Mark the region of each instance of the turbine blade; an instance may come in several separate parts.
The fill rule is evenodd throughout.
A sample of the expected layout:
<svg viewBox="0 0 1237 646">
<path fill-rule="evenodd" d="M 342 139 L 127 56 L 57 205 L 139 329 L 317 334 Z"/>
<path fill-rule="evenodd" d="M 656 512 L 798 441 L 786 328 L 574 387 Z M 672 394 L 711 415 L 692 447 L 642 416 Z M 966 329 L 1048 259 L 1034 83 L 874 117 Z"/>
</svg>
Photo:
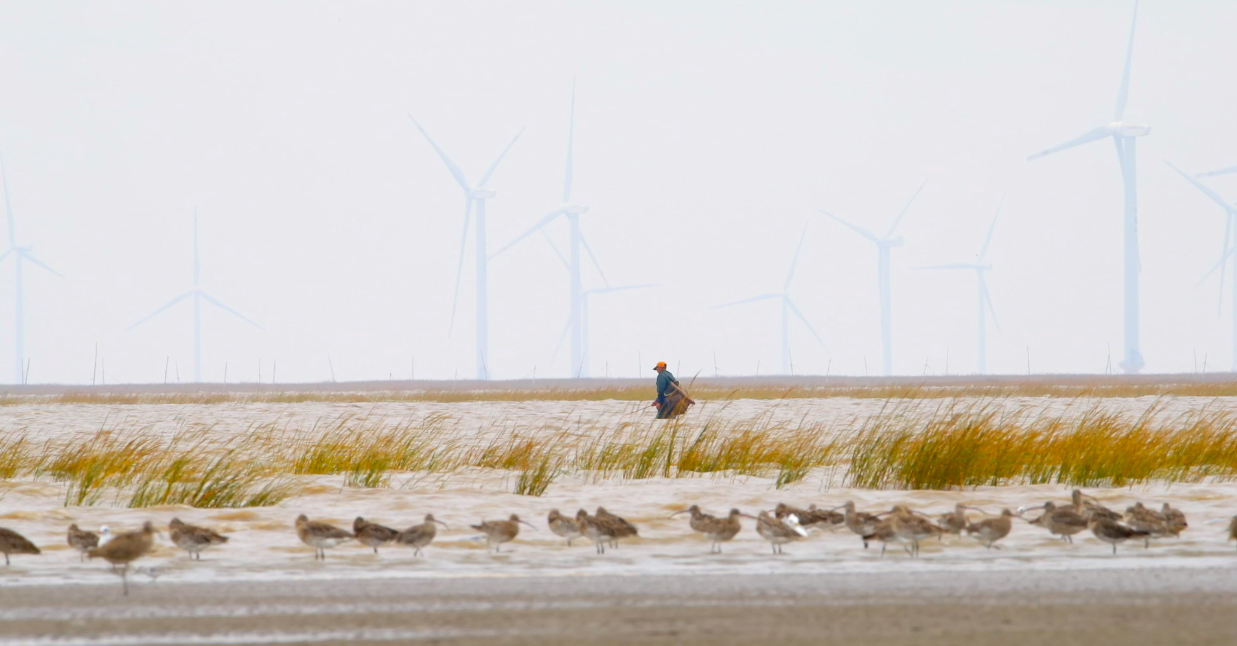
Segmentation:
<svg viewBox="0 0 1237 646">
<path fill-rule="evenodd" d="M 1028 156 L 1027 160 L 1030 161 L 1058 152 L 1087 143 L 1105 138 L 1113 134 L 1107 126 L 1103 126 L 1090 130 L 1075 138 L 1058 145 Z"/>
<path fill-rule="evenodd" d="M 911 269 L 920 270 L 944 270 L 967 269 L 976 269 L 980 267 L 976 264 L 966 263 L 955 263 L 953 264 L 947 264 L 927 266 L 920 266 L 914 267 Z"/>
<path fill-rule="evenodd" d="M 805 223 L 805 226 L 803 230 L 790 266 L 790 269 L 784 282 L 783 289 L 784 292 L 788 290 L 793 279 L 797 266 L 797 264 L 808 227 L 809 223 Z"/>
<path fill-rule="evenodd" d="M 1226 261 L 1230 251 L 1229 241 L 1231 233 L 1232 219 L 1232 214 L 1226 214 L 1226 224 L 1220 263 L 1220 279 L 1219 298 L 1217 310 L 1218 316 L 1222 314 L 1224 295 L 1225 269 Z"/>
<path fill-rule="evenodd" d="M 1212 171 L 1203 172 L 1196 175 L 1198 177 L 1205 177 L 1233 173 L 1237 173 L 1237 166 L 1230 167 Z"/>
<path fill-rule="evenodd" d="M 219 308 L 222 309 L 261 330 L 265 331 L 260 325 L 237 311 L 204 292 L 199 292 L 200 296 L 205 300 Z"/>
<path fill-rule="evenodd" d="M 1226 264 L 1226 259 L 1232 252 L 1231 248 L 1227 247 L 1224 249 L 1220 260 L 1210 267 L 1208 271 L 1204 274 L 1196 284 L 1196 288 L 1200 286 L 1209 278 L 1211 274 Z"/>
<path fill-rule="evenodd" d="M 574 76 L 573 80 L 569 126 L 569 131 L 567 155 L 565 178 L 563 194 L 562 200 L 564 204 L 569 203 L 571 193 L 573 178 L 573 157 L 574 123 L 575 98 L 576 82 Z"/>
<path fill-rule="evenodd" d="M 0 180 L 4 185 L 4 199 L 7 218 L 8 234 L 9 246 L 14 248 L 17 244 L 15 237 L 15 229 L 14 218 L 11 206 L 6 172 L 2 154 L 0 154 Z"/>
<path fill-rule="evenodd" d="M 1127 54 L 1124 67 L 1123 74 L 1116 105 L 1114 113 L 1114 121 L 1121 121 L 1123 117 L 1128 97 L 1131 66 L 1138 7 L 1138 0 L 1135 0 L 1133 14 L 1127 48 Z"/>
<path fill-rule="evenodd" d="M 13 253 L 13 248 L 9 248 L 11 249 L 5 251 L 1 254 L 0 255 L 0 263 L 12 253 Z"/>
<path fill-rule="evenodd" d="M 570 264 L 565 257 L 553 242 L 546 232 L 544 228 L 540 232 L 546 242 L 550 247 L 566 269 L 570 270 Z"/>
<path fill-rule="evenodd" d="M 553 352 L 550 361 L 550 365 L 553 365 L 570 328 L 570 317 L 565 325 Z"/>
<path fill-rule="evenodd" d="M 821 213 L 834 219 L 868 239 L 876 243 L 880 243 L 880 239 L 868 230 L 863 228 L 822 209 L 817 209 Z"/>
<path fill-rule="evenodd" d="M 985 239 L 978 256 L 978 259 L 981 263 L 985 256 L 990 245 L 998 218 L 1006 195 L 1003 194 L 996 210 Z"/>
<path fill-rule="evenodd" d="M 816 340 L 820 343 L 822 347 L 828 350 L 828 346 L 814 328 L 804 315 L 790 298 L 786 296 L 786 303 L 792 312 L 807 328 Z"/>
<path fill-rule="evenodd" d="M 639 289 L 651 288 L 660 286 L 662 284 L 658 283 L 659 284 L 642 284 L 590 289 L 583 292 L 586 294 L 600 294 Z"/>
<path fill-rule="evenodd" d="M 580 241 L 591 261 L 601 277 L 604 284 L 608 287 L 609 283 L 600 265 L 585 236 L 581 232 L 580 237 Z"/>
<path fill-rule="evenodd" d="M 767 293 L 736 301 L 729 302 L 711 307 L 710 309 L 720 309 L 747 303 L 777 298 L 782 298 L 782 294 Z"/>
<path fill-rule="evenodd" d="M 925 179 L 908 201 L 891 226 L 885 236 L 887 238 L 892 235 L 910 207 L 927 183 L 928 179 Z"/>
<path fill-rule="evenodd" d="M 999 334 L 1002 333 L 991 298 L 984 276 L 982 272 L 977 272 L 978 278 L 983 296 L 983 299 L 985 303 Z"/>
<path fill-rule="evenodd" d="M 471 188 L 463 172 L 445 153 L 428 134 L 425 129 L 421 126 L 411 114 L 408 114 L 410 119 L 425 138 L 447 167 L 449 171 L 463 190 L 470 191 Z"/>
<path fill-rule="evenodd" d="M 492 259 L 496 257 L 519 242 L 541 229 L 564 212 L 561 210 L 556 210 L 542 217 L 535 225 L 489 256 Z"/>
<path fill-rule="evenodd" d="M 1230 205 L 1217 193 L 1194 177 L 1189 175 L 1177 167 L 1169 161 L 1165 160 L 1166 164 L 1219 205 L 1227 212 L 1231 210 Z"/>
<path fill-rule="evenodd" d="M 127 332 L 135 328 L 187 298 L 196 292 L 189 291 L 174 298 L 166 304 L 127 328 L 123 331 Z"/>
<path fill-rule="evenodd" d="M 500 154 L 481 178 L 478 183 L 478 187 L 484 187 L 496 169 L 499 164 L 508 152 L 514 145 L 524 130 L 522 127 L 505 149 Z"/>
<path fill-rule="evenodd" d="M 43 268 L 58 277 L 65 278 L 65 276 L 51 267 L 39 260 L 27 251 L 22 250 L 18 252 L 24 259 L 34 264 Z"/>
<path fill-rule="evenodd" d="M 462 268 L 464 260 L 464 254 L 470 223 L 473 200 L 470 193 L 466 198 L 466 208 L 465 217 L 457 265 L 457 271 L 453 293 L 452 310 L 449 326 L 449 338 L 453 329 L 453 325 L 458 303 L 458 294 L 462 273 Z"/>
</svg>

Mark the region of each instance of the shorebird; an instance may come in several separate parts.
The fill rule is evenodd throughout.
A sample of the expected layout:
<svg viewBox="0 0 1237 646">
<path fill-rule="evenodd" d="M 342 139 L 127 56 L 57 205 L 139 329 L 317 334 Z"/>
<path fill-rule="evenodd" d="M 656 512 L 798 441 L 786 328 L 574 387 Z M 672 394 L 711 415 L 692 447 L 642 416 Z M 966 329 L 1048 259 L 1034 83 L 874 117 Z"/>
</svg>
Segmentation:
<svg viewBox="0 0 1237 646">
<path fill-rule="evenodd" d="M 863 539 L 863 543 L 865 550 L 869 545 L 869 540 L 867 537 L 873 534 L 880 519 L 874 515 L 866 512 L 860 512 L 856 511 L 853 501 L 847 501 L 841 508 L 845 509 L 844 516 L 844 523 L 846 527 Z"/>
<path fill-rule="evenodd" d="M 220 534 L 211 529 L 181 522 L 178 518 L 173 518 L 169 524 L 169 534 L 173 543 L 190 554 L 191 560 L 200 560 L 200 553 L 211 546 L 220 545 L 228 542 L 228 537 Z"/>
<path fill-rule="evenodd" d="M 9 554 L 29 554 L 36 555 L 41 553 L 38 547 L 21 535 L 14 531 L 4 528 L 0 528 L 0 552 L 4 553 L 6 566 L 10 565 Z"/>
<path fill-rule="evenodd" d="M 122 533 L 115 536 L 106 543 L 93 549 L 87 554 L 91 557 L 98 557 L 107 561 L 115 571 L 117 566 L 124 566 L 118 570 L 122 578 L 123 595 L 128 596 L 127 575 L 129 564 L 148 553 L 153 546 L 155 530 L 151 521 L 146 521 L 141 530 Z"/>
<path fill-rule="evenodd" d="M 67 534 L 67 544 L 81 553 L 81 561 L 86 560 L 88 551 L 99 546 L 99 537 L 96 533 L 86 530 L 82 530 L 75 524 L 71 524 L 68 529 Z"/>
<path fill-rule="evenodd" d="M 1144 541 L 1144 548 L 1149 548 L 1150 538 L 1159 538 L 1169 534 L 1167 519 L 1163 513 L 1147 508 L 1141 502 L 1137 502 L 1132 506 L 1127 508 L 1124 519 L 1126 524 L 1133 530 L 1145 532 Z"/>
<path fill-rule="evenodd" d="M 553 509 L 549 512 L 548 519 L 548 525 L 552 532 L 557 535 L 566 539 L 569 548 L 573 539 L 581 537 L 580 527 L 577 522 L 571 518 L 561 514 L 558 509 Z"/>
<path fill-rule="evenodd" d="M 1174 508 L 1168 503 L 1163 503 L 1161 513 L 1165 516 L 1166 529 L 1168 534 L 1178 538 L 1181 532 L 1189 527 L 1184 514 L 1181 510 Z"/>
<path fill-rule="evenodd" d="M 1122 517 L 1119 513 L 1106 507 L 1101 504 L 1093 497 L 1085 494 L 1079 489 L 1074 489 L 1071 494 L 1072 507 L 1074 511 L 1088 521 L 1091 517 L 1096 516 L 1115 521 L 1120 521 Z"/>
<path fill-rule="evenodd" d="M 344 542 L 354 538 L 353 534 L 326 522 L 309 520 L 305 514 L 300 514 L 296 520 L 295 527 L 298 536 L 303 543 L 315 548 L 315 560 L 325 561 L 325 549 L 335 547 Z"/>
<path fill-rule="evenodd" d="M 940 538 L 942 529 L 922 515 L 909 509 L 906 505 L 899 504 L 894 506 L 890 513 L 892 514 L 891 524 L 894 531 L 902 541 L 909 543 L 910 553 L 913 557 L 919 557 L 919 541 L 934 536 Z"/>
<path fill-rule="evenodd" d="M 396 539 L 400 532 L 392 528 L 379 524 L 367 521 L 359 516 L 354 520 L 353 533 L 358 541 L 365 545 L 373 548 L 374 553 L 378 555 L 378 547 Z"/>
<path fill-rule="evenodd" d="M 1058 508 L 1051 502 L 1047 502 L 1043 505 L 1032 509 L 1040 508 L 1044 510 L 1039 518 L 1028 521 L 1030 524 L 1037 525 L 1046 529 L 1052 534 L 1061 537 L 1064 541 L 1073 544 L 1072 536 L 1088 528 L 1088 520 L 1069 507 Z M 1026 510 L 1020 510 L 1019 516 Z M 1098 514 L 1095 518 L 1101 518 Z"/>
<path fill-rule="evenodd" d="M 105 544 L 113 538 L 113 535 L 108 525 L 102 525 L 98 533 L 99 539 L 99 547 Z"/>
<path fill-rule="evenodd" d="M 771 543 L 773 554 L 783 554 L 781 545 L 807 536 L 807 531 L 799 524 L 797 516 L 791 514 L 783 519 L 776 518 L 767 511 L 761 511 L 757 518 L 757 533 Z"/>
<path fill-rule="evenodd" d="M 881 559 L 885 554 L 888 544 L 893 543 L 900 543 L 901 540 L 893 528 L 891 520 L 885 520 L 875 519 L 871 532 L 863 537 L 866 548 L 868 541 L 874 540 L 882 542 Z M 904 545 L 904 549 L 908 548 Z"/>
<path fill-rule="evenodd" d="M 755 518 L 747 514 L 743 514 L 739 509 L 731 509 L 727 517 L 719 518 L 702 512 L 697 505 L 692 505 L 689 509 L 675 512 L 672 516 L 684 513 L 691 513 L 690 526 L 694 531 L 704 534 L 711 542 L 711 548 L 710 553 L 721 553 L 721 543 L 732 540 L 737 533 L 741 530 L 740 517 Z"/>
<path fill-rule="evenodd" d="M 1088 525 L 1095 537 L 1104 542 L 1111 544 L 1113 548 L 1113 555 L 1116 555 L 1118 544 L 1132 538 L 1144 538 L 1148 536 L 1148 532 L 1133 529 L 1108 518 L 1098 516 L 1094 516 L 1089 520 Z"/>
<path fill-rule="evenodd" d="M 610 513 L 602 507 L 599 506 L 594 517 L 600 523 L 605 526 L 612 536 L 610 543 L 612 548 L 617 548 L 619 539 L 638 535 L 638 530 L 633 524 L 620 517 Z"/>
<path fill-rule="evenodd" d="M 395 539 L 397 543 L 414 547 L 414 556 L 420 555 L 422 549 L 430 544 L 436 536 L 436 525 L 441 525 L 445 528 L 450 529 L 446 524 L 436 520 L 432 514 L 427 514 L 422 524 L 412 526 L 400 533 Z"/>
<path fill-rule="evenodd" d="M 576 516 L 576 523 L 582 535 L 594 541 L 597 554 L 605 554 L 605 543 L 611 543 L 615 540 L 611 527 L 600 522 L 598 518 L 590 515 L 583 509 L 579 509 Z"/>
<path fill-rule="evenodd" d="M 1012 528 L 1012 519 L 1014 514 L 1006 507 L 998 517 L 984 519 L 976 523 L 968 524 L 967 531 L 969 535 L 976 535 L 986 542 L 986 547 L 992 550 L 995 542 L 1007 536 Z"/>
<path fill-rule="evenodd" d="M 524 524 L 535 530 L 534 526 L 519 519 L 518 515 L 512 514 L 508 520 L 490 521 L 483 521 L 478 525 L 472 525 L 471 527 L 485 534 L 487 542 L 487 550 L 492 546 L 496 553 L 500 551 L 499 546 L 503 543 L 513 540 L 519 533 L 519 525 Z"/>
<path fill-rule="evenodd" d="M 960 536 L 963 530 L 967 529 L 970 524 L 966 516 L 965 511 L 969 509 L 979 511 L 983 511 L 976 508 L 961 503 L 957 503 L 953 511 L 942 514 L 938 517 L 937 526 L 944 532 Z"/>
<path fill-rule="evenodd" d="M 775 518 L 782 519 L 792 514 L 798 518 L 800 525 L 806 528 L 830 529 L 845 522 L 845 515 L 831 509 L 818 509 L 815 504 L 810 505 L 808 509 L 802 509 L 779 502 L 774 511 Z"/>
</svg>

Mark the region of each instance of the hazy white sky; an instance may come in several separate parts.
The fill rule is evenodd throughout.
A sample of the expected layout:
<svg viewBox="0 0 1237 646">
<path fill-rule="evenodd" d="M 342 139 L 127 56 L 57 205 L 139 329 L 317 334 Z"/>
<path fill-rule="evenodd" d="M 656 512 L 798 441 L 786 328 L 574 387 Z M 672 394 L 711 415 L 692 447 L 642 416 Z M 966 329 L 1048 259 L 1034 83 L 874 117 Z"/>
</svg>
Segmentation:
<svg viewBox="0 0 1237 646">
<path fill-rule="evenodd" d="M 328 356 L 340 380 L 408 377 L 414 356 L 419 379 L 472 376 L 473 278 L 470 240 L 455 332 L 447 334 L 462 217 L 461 191 L 405 115 L 411 111 L 470 177 L 480 174 L 520 127 L 528 128 L 489 184 L 499 195 L 489 203 L 490 249 L 503 245 L 560 202 L 571 79 L 578 78 L 575 197 L 592 208 L 581 222 L 612 284 L 662 283 L 658 289 L 593 297 L 593 371 L 643 377 L 657 358 L 692 373 L 741 374 L 776 371 L 780 348 L 779 310 L 774 300 L 721 311 L 712 305 L 780 288 L 801 229 L 810 226 L 791 294 L 829 343 L 826 351 L 796 322 L 790 328 L 796 373 L 876 374 L 880 359 L 875 248 L 815 210 L 823 207 L 875 230 L 884 230 L 920 182 L 932 178 L 899 229 L 907 241 L 892 257 L 895 372 L 917 374 L 975 370 L 975 281 L 969 273 L 913 272 L 914 265 L 971 261 L 1002 193 L 1008 194 L 992 247 L 990 285 L 1001 329 L 991 329 L 989 361 L 992 372 L 1025 373 L 1027 348 L 1035 372 L 1095 372 L 1120 359 L 1121 183 L 1114 147 L 1105 140 L 1030 163 L 1025 156 L 1111 120 L 1133 4 L 1129 1 L 475 3 L 454 1 L 370 3 L 0 2 L 0 135 L 19 240 L 67 278 L 27 266 L 27 346 L 32 382 L 89 382 L 96 341 L 111 381 L 161 381 L 166 357 L 186 381 L 192 373 L 191 310 L 187 302 L 127 334 L 124 329 L 190 286 L 192 212 L 200 213 L 203 288 L 264 326 L 263 332 L 208 306 L 204 315 L 204 378 L 252 381 L 276 359 L 280 381 L 328 379 Z M 1145 0 L 1141 5 L 1127 118 L 1154 127 L 1138 144 L 1144 346 L 1148 371 L 1189 371 L 1206 359 L 1210 371 L 1230 364 L 1231 307 L 1217 315 L 1218 281 L 1195 285 L 1220 254 L 1223 212 L 1163 164 L 1167 157 L 1190 172 L 1237 164 L 1234 1 Z M 567 316 L 568 276 L 543 239 L 532 238 L 491 263 L 491 365 L 497 378 L 567 375 L 567 347 L 550 361 Z M 11 380 L 14 278 L 11 259 L 0 267 L 0 380 Z M 1237 202 L 1237 174 L 1211 180 L 1216 191 Z M 549 232 L 563 248 L 567 225 L 559 221 Z"/>
</svg>

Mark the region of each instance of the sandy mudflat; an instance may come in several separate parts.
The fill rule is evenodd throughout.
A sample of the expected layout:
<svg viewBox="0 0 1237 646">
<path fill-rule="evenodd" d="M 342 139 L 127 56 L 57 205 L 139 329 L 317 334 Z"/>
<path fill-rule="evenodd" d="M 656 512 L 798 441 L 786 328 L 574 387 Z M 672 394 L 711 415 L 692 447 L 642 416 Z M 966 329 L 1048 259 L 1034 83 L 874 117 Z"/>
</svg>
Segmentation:
<svg viewBox="0 0 1237 646">
<path fill-rule="evenodd" d="M 138 582 L 129 598 L 120 597 L 119 585 L 24 586 L 0 589 L 0 644 L 245 644 L 249 643 L 650 644 L 962 644 L 1088 644 L 1237 644 L 1237 559 L 1233 567 L 950 572 L 777 575 L 479 577 L 260 582 L 196 583 Z"/>
</svg>

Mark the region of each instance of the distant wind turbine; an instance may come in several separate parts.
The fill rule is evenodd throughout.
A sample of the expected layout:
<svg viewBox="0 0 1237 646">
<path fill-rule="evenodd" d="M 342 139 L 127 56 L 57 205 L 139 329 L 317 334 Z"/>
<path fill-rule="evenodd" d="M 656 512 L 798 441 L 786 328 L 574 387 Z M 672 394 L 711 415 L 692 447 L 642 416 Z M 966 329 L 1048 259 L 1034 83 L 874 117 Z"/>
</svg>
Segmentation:
<svg viewBox="0 0 1237 646">
<path fill-rule="evenodd" d="M 639 284 L 631 285 L 597 288 L 582 291 L 581 308 L 583 355 L 581 361 L 572 368 L 574 378 L 586 378 L 591 376 L 590 368 L 591 364 L 590 319 L 590 299 L 591 295 L 607 294 L 616 292 L 656 287 L 660 284 Z M 569 319 L 562 332 L 551 358 L 552 365 L 561 348 L 563 342 L 572 328 L 571 320 Z"/>
<path fill-rule="evenodd" d="M 200 271 L 198 238 L 197 213 L 195 208 L 194 215 L 193 240 L 193 280 L 192 289 L 175 297 L 166 304 L 135 323 L 125 330 L 127 332 L 143 324 L 187 298 L 193 297 L 193 339 L 194 381 L 201 383 L 201 301 L 205 301 L 229 313 L 261 330 L 264 329 L 250 319 L 224 304 L 200 288 Z"/>
<path fill-rule="evenodd" d="M 475 184 L 470 184 L 462 171 L 433 140 L 410 113 L 410 119 L 442 160 L 463 191 L 465 198 L 465 217 L 457 266 L 457 272 L 453 294 L 450 328 L 453 329 L 465 250 L 473 205 L 477 205 L 476 237 L 475 241 L 476 273 L 476 379 L 485 380 L 490 378 L 488 347 L 488 274 L 486 232 L 486 201 L 496 196 L 496 191 L 486 189 L 485 186 L 499 164 L 523 132 L 523 127 Z"/>
<path fill-rule="evenodd" d="M 877 245 L 878 253 L 878 280 L 881 322 L 881 338 L 883 354 L 882 362 L 884 375 L 888 376 L 892 374 L 891 290 L 890 257 L 891 248 L 903 245 L 902 235 L 894 235 L 898 225 L 928 180 L 925 179 L 898 215 L 884 236 L 878 237 L 870 231 L 841 218 L 824 210 L 819 211 L 850 228 Z"/>
<path fill-rule="evenodd" d="M 1223 239 L 1220 260 L 1203 276 L 1203 281 L 1218 269 L 1220 276 L 1220 303 L 1222 308 L 1224 294 L 1225 266 L 1230 255 L 1234 254 L 1234 247 L 1231 238 L 1233 229 L 1237 222 L 1237 203 L 1229 203 L 1213 190 L 1166 160 L 1167 165 L 1192 184 L 1223 209 L 1225 213 L 1225 233 Z M 1232 267 L 1232 288 L 1231 300 L 1233 307 L 1233 327 L 1231 335 L 1232 349 L 1232 370 L 1237 373 L 1237 260 Z"/>
<path fill-rule="evenodd" d="M 993 218 L 986 236 L 974 263 L 958 263 L 921 267 L 917 269 L 932 270 L 946 270 L 967 269 L 975 271 L 978 292 L 977 327 L 978 349 L 977 358 L 978 374 L 982 375 L 987 373 L 986 366 L 986 323 L 989 312 L 999 331 L 999 325 L 985 280 L 985 272 L 992 269 L 992 264 L 983 262 L 989 248 L 1004 198 L 1003 195 Z"/>
<path fill-rule="evenodd" d="M 1111 137 L 1115 144 L 1120 163 L 1124 186 L 1124 356 L 1121 365 L 1125 373 L 1137 374 L 1145 364 L 1140 348 L 1139 291 L 1139 272 L 1140 266 L 1138 242 L 1137 219 L 1136 139 L 1149 134 L 1150 126 L 1123 120 L 1128 97 L 1131 65 L 1138 5 L 1137 0 L 1134 5 L 1134 15 L 1131 24 L 1124 69 L 1112 122 L 1093 129 L 1073 139 L 1029 156 L 1028 161 L 1087 143 Z"/>
<path fill-rule="evenodd" d="M 716 306 L 712 309 L 724 308 L 763 300 L 778 299 L 781 305 L 782 361 L 782 374 L 792 374 L 789 335 L 789 318 L 791 314 L 799 319 L 818 342 L 827 349 L 826 344 L 791 298 L 789 291 L 796 269 L 803 242 L 806 236 L 807 226 L 805 226 L 794 255 L 781 292 L 763 294 L 740 300 Z"/>
<path fill-rule="evenodd" d="M 569 276 L 569 305 L 568 328 L 571 339 L 571 378 L 588 377 L 586 332 L 583 320 L 583 311 L 585 295 L 582 278 L 581 247 L 586 253 L 608 287 L 608 282 L 595 256 L 581 230 L 579 216 L 587 212 L 589 207 L 571 203 L 573 177 L 573 157 L 575 85 L 573 81 L 565 177 L 561 203 L 529 229 L 493 254 L 492 259 L 536 232 L 543 231 L 546 226 L 561 216 L 565 217 L 569 226 L 569 246 L 567 259 L 555 250 L 567 268 Z"/>
<path fill-rule="evenodd" d="M 2 155 L 0 155 L 0 179 L 4 185 L 4 195 L 7 218 L 9 247 L 0 257 L 0 263 L 11 254 L 15 257 L 15 384 L 25 384 L 24 332 L 24 295 L 23 262 L 27 261 L 46 270 L 59 277 L 64 278 L 61 274 L 33 256 L 32 245 L 18 245 L 15 233 L 15 223 L 10 201 L 6 174 Z"/>
<path fill-rule="evenodd" d="M 1233 173 L 1237 173 L 1237 165 L 1217 170 L 1202 172 L 1195 175 L 1197 177 L 1205 177 L 1214 176 Z"/>
</svg>

